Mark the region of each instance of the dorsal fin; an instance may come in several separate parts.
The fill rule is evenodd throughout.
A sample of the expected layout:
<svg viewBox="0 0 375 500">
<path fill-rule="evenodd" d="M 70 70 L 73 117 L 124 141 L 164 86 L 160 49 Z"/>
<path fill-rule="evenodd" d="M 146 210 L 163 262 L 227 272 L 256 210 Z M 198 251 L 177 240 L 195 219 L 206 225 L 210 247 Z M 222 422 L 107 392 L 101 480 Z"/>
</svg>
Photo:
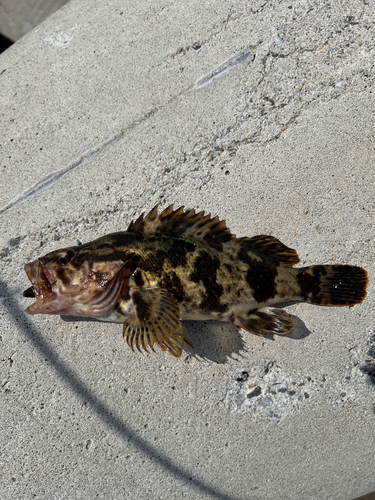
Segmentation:
<svg viewBox="0 0 375 500">
<path fill-rule="evenodd" d="M 276 238 L 272 236 L 263 235 L 259 235 L 250 238 L 246 237 L 236 239 L 241 245 L 242 248 L 250 250 L 257 254 L 265 257 L 271 260 L 278 265 L 290 266 L 291 267 L 299 262 L 300 260 L 296 251 L 286 246 Z"/>
<path fill-rule="evenodd" d="M 140 232 L 146 234 L 167 234 L 172 236 L 196 238 L 214 241 L 226 242 L 234 237 L 226 226 L 225 221 L 220 221 L 218 216 L 212 218 L 210 214 L 205 215 L 204 211 L 196 213 L 194 209 L 184 211 L 184 206 L 173 211 L 173 204 L 168 207 L 159 214 L 157 210 L 159 205 L 157 205 L 145 216 L 143 212 L 135 222 L 131 222 L 127 230 L 134 232 Z"/>
</svg>

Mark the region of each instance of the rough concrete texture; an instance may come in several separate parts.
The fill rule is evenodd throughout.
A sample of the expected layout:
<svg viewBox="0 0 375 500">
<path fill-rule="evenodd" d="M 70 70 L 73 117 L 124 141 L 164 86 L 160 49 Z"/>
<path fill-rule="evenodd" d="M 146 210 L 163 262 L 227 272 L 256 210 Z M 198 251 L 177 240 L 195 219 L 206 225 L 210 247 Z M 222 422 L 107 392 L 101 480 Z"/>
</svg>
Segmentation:
<svg viewBox="0 0 375 500">
<path fill-rule="evenodd" d="M 68 0 L 1 0 L 0 5 L 0 33 L 4 35 L 12 41 L 16 41 L 26 34 L 59 9 L 66 4 Z"/>
<path fill-rule="evenodd" d="M 268 500 L 273 499 L 351 499 L 375 490 L 375 421 L 374 220 L 375 102 L 374 98 L 375 14 L 372 2 L 299 1 L 199 2 L 146 1 L 139 3 L 110 0 L 95 3 L 74 0 L 0 57 L 1 107 L 1 388 L 1 498 L 79 498 Z M 371 275 L 367 301 L 353 308 L 321 308 L 300 303 L 288 308 L 298 325 L 289 336 L 263 340 L 223 323 L 187 322 L 196 349 L 177 360 L 166 354 L 147 356 L 132 353 L 123 340 L 121 326 L 90 321 L 64 321 L 58 316 L 25 317 L 24 310 L 31 300 L 22 298 L 22 291 L 29 286 L 23 264 L 51 250 L 125 228 L 131 219 L 159 203 L 164 207 L 172 202 L 221 215 L 236 235 L 272 234 L 300 252 L 301 264 L 346 263 L 365 266 Z"/>
</svg>

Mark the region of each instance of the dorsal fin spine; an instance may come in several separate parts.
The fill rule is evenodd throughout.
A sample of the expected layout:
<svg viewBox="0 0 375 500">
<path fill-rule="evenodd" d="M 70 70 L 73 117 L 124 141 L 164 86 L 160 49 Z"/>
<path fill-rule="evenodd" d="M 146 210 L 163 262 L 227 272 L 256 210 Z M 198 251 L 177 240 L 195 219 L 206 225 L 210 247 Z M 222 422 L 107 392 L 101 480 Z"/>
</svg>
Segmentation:
<svg viewBox="0 0 375 500">
<path fill-rule="evenodd" d="M 185 211 L 183 206 L 173 211 L 173 204 L 165 209 L 159 214 L 157 212 L 158 204 L 145 216 L 144 212 L 135 222 L 131 222 L 127 231 L 140 232 L 146 234 L 167 234 L 173 236 L 202 239 L 225 242 L 234 237 L 226 226 L 225 221 L 221 221 L 218 216 L 212 218 L 211 214 L 205 215 L 204 211 L 196 213 L 194 209 L 190 209 Z"/>
</svg>

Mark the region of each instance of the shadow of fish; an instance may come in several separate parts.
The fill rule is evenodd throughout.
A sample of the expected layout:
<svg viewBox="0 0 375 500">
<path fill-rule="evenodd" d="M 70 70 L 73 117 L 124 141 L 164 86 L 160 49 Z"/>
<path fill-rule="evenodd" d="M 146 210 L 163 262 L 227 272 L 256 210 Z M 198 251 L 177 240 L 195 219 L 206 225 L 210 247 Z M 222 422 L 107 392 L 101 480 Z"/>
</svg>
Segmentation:
<svg viewBox="0 0 375 500">
<path fill-rule="evenodd" d="M 292 267 L 299 262 L 298 254 L 273 237 L 264 235 L 238 238 L 231 234 L 224 221 L 194 210 L 173 209 L 173 204 L 159 214 L 157 205 L 145 217 L 144 213 L 123 232 L 109 234 L 89 243 L 52 252 L 26 265 L 25 270 L 32 284 L 22 295 L 38 299 L 26 309 L 29 314 L 52 314 L 91 317 L 105 321 L 124 323 L 123 333 L 130 347 L 149 352 L 157 345 L 174 356 L 180 357 L 185 343 L 192 347 L 192 341 L 181 320 L 214 320 L 227 321 L 254 334 L 261 336 L 263 331 L 283 335 L 295 327 L 288 313 L 274 305 L 293 300 L 328 306 L 352 306 L 360 303 L 366 298 L 367 273 L 363 268 L 346 265 L 320 265 L 298 268 Z"/>
</svg>

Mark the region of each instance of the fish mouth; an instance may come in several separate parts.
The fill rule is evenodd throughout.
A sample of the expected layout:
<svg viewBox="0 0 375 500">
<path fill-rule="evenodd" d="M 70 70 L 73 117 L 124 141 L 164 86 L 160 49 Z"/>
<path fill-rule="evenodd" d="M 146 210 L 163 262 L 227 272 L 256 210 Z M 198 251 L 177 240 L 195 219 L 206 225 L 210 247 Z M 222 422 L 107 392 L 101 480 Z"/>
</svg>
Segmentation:
<svg viewBox="0 0 375 500">
<path fill-rule="evenodd" d="M 25 265 L 25 271 L 31 283 L 33 285 L 23 292 L 23 296 L 26 297 L 36 298 L 35 302 L 27 308 L 27 312 L 31 314 L 36 314 L 42 305 L 44 305 L 56 296 L 52 289 L 52 287 L 41 262 L 37 260 Z"/>
<path fill-rule="evenodd" d="M 73 284 L 69 289 L 69 285 L 62 286 L 54 272 L 45 267 L 42 260 L 36 260 L 25 265 L 25 271 L 32 285 L 23 292 L 23 296 L 37 300 L 25 310 L 30 314 L 53 314 L 77 316 L 92 317 L 101 317 L 108 316 L 112 311 L 120 295 L 124 293 L 129 281 L 129 269 L 123 267 L 114 277 L 99 288 L 94 280 L 87 283 L 83 287 L 79 285 L 75 291 Z"/>
</svg>

